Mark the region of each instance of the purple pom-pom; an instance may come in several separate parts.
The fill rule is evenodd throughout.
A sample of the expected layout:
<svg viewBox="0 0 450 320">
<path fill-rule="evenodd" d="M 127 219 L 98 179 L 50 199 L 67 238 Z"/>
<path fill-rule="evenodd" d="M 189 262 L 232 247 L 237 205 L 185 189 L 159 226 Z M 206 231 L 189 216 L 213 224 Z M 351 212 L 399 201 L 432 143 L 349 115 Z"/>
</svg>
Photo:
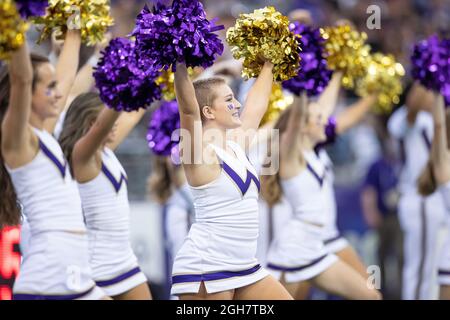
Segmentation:
<svg viewBox="0 0 450 320">
<path fill-rule="evenodd" d="M 120 111 L 132 111 L 149 106 L 153 101 L 161 99 L 161 88 L 154 82 L 159 75 L 159 73 L 153 61 L 139 57 L 134 42 L 124 38 L 117 38 L 112 40 L 108 46 L 102 52 L 102 56 L 93 74 L 102 100 L 108 107 Z"/>
<path fill-rule="evenodd" d="M 33 16 L 43 16 L 45 13 L 46 9 L 48 6 L 48 0 L 16 0 L 17 9 L 18 9 L 20 14 L 23 19 L 26 19 Z"/>
<path fill-rule="evenodd" d="M 177 153 L 177 146 L 180 139 L 179 132 L 175 130 L 180 128 L 180 118 L 178 109 L 178 105 L 176 101 L 172 101 L 168 102 L 165 102 L 157 109 L 152 114 L 148 127 L 147 136 L 146 136 L 149 148 L 154 154 L 162 156 L 169 156 L 176 157 Z"/>
<path fill-rule="evenodd" d="M 332 72 L 327 67 L 327 61 L 325 57 L 325 51 L 323 46 L 324 40 L 321 35 L 319 29 L 314 28 L 295 22 L 290 24 L 291 31 L 302 36 L 299 40 L 299 47 L 303 49 L 299 53 L 301 58 L 300 65 L 300 71 L 297 76 L 282 83 L 283 87 L 296 95 L 300 95 L 305 90 L 308 96 L 314 96 L 319 94 L 326 88 L 331 77 Z"/>
<path fill-rule="evenodd" d="M 436 34 L 428 38 L 417 43 L 414 47 L 411 58 L 412 66 L 412 75 L 414 79 L 419 80 L 421 84 L 427 88 L 439 92 L 444 96 L 446 105 L 450 106 L 450 39 L 446 39 L 440 40 Z"/>
<path fill-rule="evenodd" d="M 205 68 L 211 66 L 214 62 L 217 55 L 221 55 L 224 48 L 222 42 L 214 32 L 223 28 L 223 26 L 215 26 L 214 21 L 208 21 L 202 4 L 197 0 L 174 0 L 170 8 L 160 3 L 156 4 L 151 12 L 146 5 L 136 19 L 136 26 L 132 34 L 136 39 L 139 51 L 142 56 L 146 56 L 156 61 L 160 67 L 168 68 L 178 62 L 183 62 L 189 67 L 201 66 Z"/>
</svg>

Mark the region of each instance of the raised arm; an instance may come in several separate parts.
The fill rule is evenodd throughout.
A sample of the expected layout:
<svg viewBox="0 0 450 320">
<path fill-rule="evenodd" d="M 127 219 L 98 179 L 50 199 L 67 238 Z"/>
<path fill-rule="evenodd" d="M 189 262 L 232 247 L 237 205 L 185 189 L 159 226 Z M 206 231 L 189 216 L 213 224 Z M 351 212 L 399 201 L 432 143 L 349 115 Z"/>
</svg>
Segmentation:
<svg viewBox="0 0 450 320">
<path fill-rule="evenodd" d="M 301 121 L 305 112 L 307 112 L 306 108 L 307 104 L 307 98 L 305 92 L 299 97 L 295 96 L 293 104 L 291 108 L 288 121 L 286 130 L 281 137 L 280 146 L 280 153 L 282 160 L 287 157 L 289 158 L 298 157 L 298 144 L 300 136 L 299 132 L 301 128 L 304 124 Z"/>
<path fill-rule="evenodd" d="M 328 119 L 331 115 L 335 109 L 339 95 L 339 93 L 341 86 L 342 76 L 342 72 L 339 71 L 335 71 L 332 76 L 331 80 L 326 88 L 319 97 L 317 103 L 320 105 L 323 118 Z"/>
<path fill-rule="evenodd" d="M 117 124 L 117 129 L 116 129 L 114 141 L 107 145 L 110 149 L 115 150 L 125 139 L 133 129 L 140 121 L 144 115 L 146 111 L 145 109 L 141 109 L 134 112 L 130 112 L 122 113 L 118 119 Z"/>
<path fill-rule="evenodd" d="M 1 127 L 2 133 L 1 146 L 5 160 L 10 167 L 18 167 L 27 163 L 33 158 L 35 151 L 31 146 L 32 137 L 34 137 L 31 132 L 29 124 L 29 120 L 31 112 L 32 90 L 32 85 L 33 73 L 27 44 L 25 43 L 23 46 L 12 54 L 12 58 L 8 65 L 10 87 L 8 107 L 5 114 Z"/>
<path fill-rule="evenodd" d="M 435 104 L 433 108 L 434 130 L 434 136 L 431 151 L 431 159 L 434 170 L 436 181 L 437 179 L 438 184 L 442 184 L 447 183 L 450 179 L 450 151 L 448 146 L 447 135 L 447 128 L 445 111 L 444 104 L 444 100 L 442 95 L 438 95 Z"/>
<path fill-rule="evenodd" d="M 264 115 L 267 110 L 273 83 L 273 64 L 267 60 L 264 64 L 260 74 L 253 85 L 248 94 L 241 117 L 242 126 L 241 127 L 244 132 L 249 129 L 251 129 L 256 132 Z"/>
<path fill-rule="evenodd" d="M 58 100 L 58 104 L 59 114 L 62 113 L 67 105 L 67 101 L 78 71 L 79 59 L 79 54 L 81 43 L 81 35 L 79 30 L 68 30 L 61 53 L 56 66 L 56 74 L 58 85 L 61 95 L 61 99 Z M 59 116 L 46 120 L 45 125 L 45 129 L 49 132 L 53 132 Z"/>
<path fill-rule="evenodd" d="M 373 94 L 363 98 L 361 98 L 355 103 L 346 108 L 346 109 L 338 114 L 336 123 L 337 123 L 336 130 L 337 134 L 341 134 L 347 130 L 351 128 L 361 121 L 374 104 L 376 100 L 376 95 Z"/>
<path fill-rule="evenodd" d="M 95 167 L 91 165 L 95 160 L 95 156 L 97 152 L 103 145 L 107 137 L 114 125 L 120 114 L 120 113 L 108 108 L 104 108 L 100 113 L 96 120 L 87 133 L 79 140 L 78 140 L 74 146 L 72 156 L 72 165 L 77 181 L 81 182 L 88 181 L 94 178 L 98 173 Z M 92 168 L 94 170 L 86 170 Z"/>
</svg>

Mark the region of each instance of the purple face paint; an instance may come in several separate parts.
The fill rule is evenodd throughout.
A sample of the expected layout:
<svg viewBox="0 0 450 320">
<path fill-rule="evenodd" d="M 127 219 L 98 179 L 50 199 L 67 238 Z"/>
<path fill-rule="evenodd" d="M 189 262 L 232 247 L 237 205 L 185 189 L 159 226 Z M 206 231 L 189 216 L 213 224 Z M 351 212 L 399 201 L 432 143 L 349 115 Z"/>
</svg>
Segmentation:
<svg viewBox="0 0 450 320">
<path fill-rule="evenodd" d="M 227 106 L 229 110 L 233 110 L 235 108 L 234 104 L 231 104 L 227 105 Z"/>
<path fill-rule="evenodd" d="M 51 97 L 52 90 L 51 89 L 47 89 L 45 92 L 45 95 L 49 97 L 50 95 Z"/>
</svg>

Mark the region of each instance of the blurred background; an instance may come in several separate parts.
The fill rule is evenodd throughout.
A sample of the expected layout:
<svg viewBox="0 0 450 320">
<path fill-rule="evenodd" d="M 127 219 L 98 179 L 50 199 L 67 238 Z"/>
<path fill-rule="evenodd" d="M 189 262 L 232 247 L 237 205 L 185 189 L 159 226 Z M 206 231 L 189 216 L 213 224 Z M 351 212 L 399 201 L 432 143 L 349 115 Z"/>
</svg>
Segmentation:
<svg viewBox="0 0 450 320">
<path fill-rule="evenodd" d="M 373 51 L 393 54 L 406 70 L 404 87 L 410 86 L 409 71 L 409 59 L 413 43 L 436 32 L 447 33 L 450 29 L 450 0 L 387 0 L 383 1 L 365 0 L 238 0 L 202 0 L 209 18 L 219 17 L 218 24 L 223 24 L 227 28 L 232 26 L 240 13 L 246 13 L 270 4 L 286 15 L 298 16 L 298 9 L 306 9 L 310 14 L 301 13 L 301 18 L 312 22 L 313 26 L 325 26 L 334 24 L 337 20 L 347 19 L 354 23 L 359 31 L 366 32 Z M 395 151 L 389 152 L 385 142 L 389 140 L 385 127 L 387 116 L 370 116 L 363 122 L 340 137 L 328 150 L 335 166 L 339 229 L 357 250 L 367 265 L 378 265 L 380 261 L 379 254 L 379 228 L 384 218 L 396 214 L 395 210 L 390 210 L 375 218 L 363 210 L 361 203 L 362 193 L 368 188 L 377 188 L 371 182 L 377 168 L 373 166 L 381 157 L 389 157 L 392 161 L 392 170 L 396 172 L 398 155 Z M 145 139 L 149 115 L 148 113 L 118 150 L 117 154 L 128 173 L 129 181 L 129 197 L 132 208 L 132 243 L 143 270 L 149 278 L 154 298 L 167 298 L 167 286 L 165 282 L 163 259 L 163 241 L 161 229 L 161 208 L 150 199 L 147 184 L 148 177 L 151 173 L 151 155 Z M 17 229 L 10 228 L 2 231 L 0 235 L 0 300 L 10 297 L 10 288 L 19 265 L 17 261 L 19 248 L 17 244 L 19 236 Z M 151 5 L 152 1 L 130 0 L 112 0 L 112 15 L 115 20 L 115 25 L 111 30 L 113 37 L 126 36 L 133 30 L 135 18 L 146 2 Z M 402 241 L 394 237 L 387 253 L 385 280 L 389 285 L 385 288 L 385 298 L 400 298 L 401 279 L 399 275 L 399 263 L 401 263 L 401 246 L 396 241 Z M 370 14 L 366 12 L 369 5 L 377 5 L 381 10 L 381 28 L 373 30 L 367 29 L 366 22 Z M 353 93 L 342 90 L 338 110 L 352 103 L 356 98 Z M 48 55 L 52 55 L 52 44 L 47 42 L 38 47 L 34 45 L 34 50 Z M 81 52 L 82 58 L 81 65 L 87 60 L 94 49 L 84 47 Z M 233 58 L 227 47 L 220 60 Z M 314 291 L 311 298 L 327 298 L 322 292 Z M 33 45 L 38 34 L 30 30 L 29 39 Z M 226 28 L 221 34 L 223 40 Z M 398 227 L 395 232 L 400 232 Z"/>
</svg>

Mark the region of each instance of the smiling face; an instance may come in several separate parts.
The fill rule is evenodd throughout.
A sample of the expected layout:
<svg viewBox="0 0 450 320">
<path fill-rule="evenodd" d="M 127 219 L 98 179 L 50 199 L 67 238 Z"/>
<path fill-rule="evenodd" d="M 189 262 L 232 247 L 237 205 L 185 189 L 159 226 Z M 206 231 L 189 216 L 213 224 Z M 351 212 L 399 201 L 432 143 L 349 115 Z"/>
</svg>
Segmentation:
<svg viewBox="0 0 450 320">
<path fill-rule="evenodd" d="M 207 119 L 212 119 L 216 121 L 220 126 L 229 129 L 233 129 L 239 127 L 242 123 L 240 119 L 240 114 L 241 104 L 236 100 L 232 91 L 230 87 L 226 84 L 222 84 L 214 88 L 216 98 L 213 101 L 211 110 L 207 110 L 203 109 L 207 113 L 204 113 Z"/>
<path fill-rule="evenodd" d="M 32 99 L 32 111 L 38 115 L 40 119 L 45 119 L 58 116 L 59 114 L 59 108 L 57 103 L 61 96 L 57 86 L 55 68 L 50 63 L 46 62 L 39 65 L 36 69 L 35 80 Z"/>
</svg>

